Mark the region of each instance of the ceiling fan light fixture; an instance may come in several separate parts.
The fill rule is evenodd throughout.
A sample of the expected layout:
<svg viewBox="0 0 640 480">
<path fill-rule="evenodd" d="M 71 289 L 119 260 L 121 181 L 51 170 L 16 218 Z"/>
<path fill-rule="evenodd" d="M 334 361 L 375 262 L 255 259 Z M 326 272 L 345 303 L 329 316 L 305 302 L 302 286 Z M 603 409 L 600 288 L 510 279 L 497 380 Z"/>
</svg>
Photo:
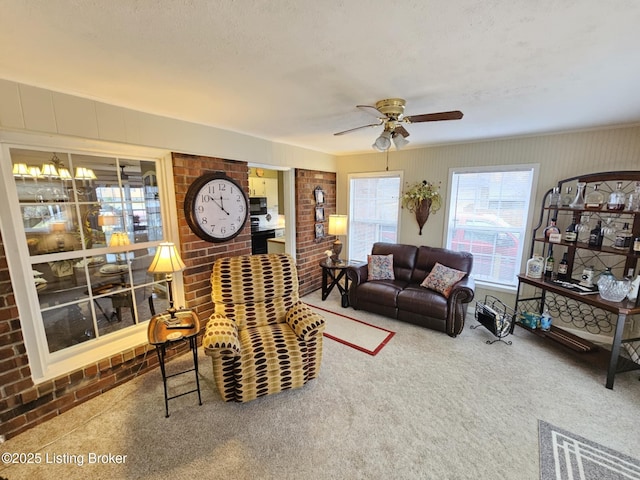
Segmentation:
<svg viewBox="0 0 640 480">
<path fill-rule="evenodd" d="M 399 150 L 403 147 L 410 143 L 404 136 L 398 133 L 394 133 L 392 137 L 393 142 L 397 150 Z"/>
<path fill-rule="evenodd" d="M 384 131 L 375 141 L 372 147 L 377 150 L 383 152 L 389 149 L 391 145 L 391 133 L 388 131 Z"/>
</svg>

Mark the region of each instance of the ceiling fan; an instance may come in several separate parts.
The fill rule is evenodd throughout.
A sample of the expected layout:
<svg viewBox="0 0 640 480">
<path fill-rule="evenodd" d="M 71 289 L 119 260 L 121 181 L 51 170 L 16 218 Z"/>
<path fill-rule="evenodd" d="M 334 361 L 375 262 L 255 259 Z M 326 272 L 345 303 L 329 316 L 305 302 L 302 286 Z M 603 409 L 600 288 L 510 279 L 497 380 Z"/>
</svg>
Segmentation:
<svg viewBox="0 0 640 480">
<path fill-rule="evenodd" d="M 463 113 L 457 110 L 453 111 L 441 112 L 408 116 L 404 116 L 405 100 L 400 98 L 392 98 L 378 101 L 375 106 L 367 105 L 357 105 L 357 107 L 374 115 L 378 118 L 378 123 L 374 123 L 358 127 L 335 133 L 336 136 L 341 135 L 365 128 L 374 127 L 384 125 L 384 132 L 377 138 L 372 146 L 379 151 L 385 151 L 390 148 L 392 140 L 398 150 L 410 142 L 405 138 L 409 136 L 409 132 L 404 128 L 403 123 L 417 123 L 450 120 L 457 120 L 463 118 Z"/>
</svg>

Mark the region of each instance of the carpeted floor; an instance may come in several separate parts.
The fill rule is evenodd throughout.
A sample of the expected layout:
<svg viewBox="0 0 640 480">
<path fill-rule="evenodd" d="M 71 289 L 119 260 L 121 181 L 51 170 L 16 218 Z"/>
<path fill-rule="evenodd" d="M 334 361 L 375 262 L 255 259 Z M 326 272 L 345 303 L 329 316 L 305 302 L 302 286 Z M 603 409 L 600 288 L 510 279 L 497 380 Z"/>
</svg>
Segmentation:
<svg viewBox="0 0 640 480">
<path fill-rule="evenodd" d="M 0 445 L 2 452 L 40 453 L 42 459 L 68 459 L 67 463 L 0 465 L 0 475 L 12 480 L 50 478 L 81 479 L 362 479 L 478 479 L 539 480 L 538 423 L 539 419 L 635 458 L 640 450 L 638 419 L 640 411 L 640 384 L 637 371 L 617 375 L 614 390 L 604 388 L 605 368 L 597 358 L 578 356 L 517 328 L 511 347 L 502 343 L 484 344 L 492 336 L 484 329 L 465 329 L 458 338 L 352 309 L 341 310 L 338 294 L 322 302 L 318 291 L 303 300 L 396 332 L 392 340 L 375 357 L 326 339 L 320 377 L 300 389 L 266 397 L 247 404 L 222 403 L 215 388 L 209 358 L 200 354 L 203 404 L 198 407 L 196 395 L 186 395 L 170 402 L 170 417 L 165 419 L 160 371 L 149 372 Z M 193 388 L 191 377 L 177 377 L 172 392 Z M 189 365 L 189 354 L 167 363 L 171 372 Z M 112 455 L 110 463 L 86 464 L 90 454 Z M 119 464 L 115 455 L 127 456 Z M 76 464 L 81 455 L 84 465 Z"/>
</svg>

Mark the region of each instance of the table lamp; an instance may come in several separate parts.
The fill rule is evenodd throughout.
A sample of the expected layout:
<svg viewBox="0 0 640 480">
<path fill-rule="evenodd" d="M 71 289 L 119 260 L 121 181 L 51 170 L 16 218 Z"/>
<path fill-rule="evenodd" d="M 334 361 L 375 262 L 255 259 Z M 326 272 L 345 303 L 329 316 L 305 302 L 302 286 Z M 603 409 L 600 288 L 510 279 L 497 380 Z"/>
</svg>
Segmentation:
<svg viewBox="0 0 640 480">
<path fill-rule="evenodd" d="M 334 214 L 329 216 L 328 231 L 329 235 L 335 235 L 336 239 L 333 244 L 332 247 L 334 253 L 331 257 L 332 261 L 336 263 L 340 262 L 339 256 L 342 250 L 342 244 L 338 236 L 347 234 L 347 215 L 340 215 Z"/>
<path fill-rule="evenodd" d="M 173 242 L 163 242 L 158 245 L 155 256 L 147 272 L 154 274 L 159 273 L 164 273 L 167 283 L 167 287 L 169 299 L 169 308 L 167 311 L 170 315 L 169 323 L 175 323 L 177 309 L 173 305 L 172 284 L 172 276 L 174 272 L 183 271 L 186 267 L 177 251 Z"/>
<path fill-rule="evenodd" d="M 126 246 L 130 245 L 130 240 L 128 234 L 125 232 L 113 232 L 110 238 L 109 243 L 109 247 L 117 247 Z M 123 268 L 121 267 L 122 261 L 122 255 L 119 251 L 116 255 L 116 261 L 120 275 L 121 284 L 124 286 L 126 285 Z"/>
</svg>

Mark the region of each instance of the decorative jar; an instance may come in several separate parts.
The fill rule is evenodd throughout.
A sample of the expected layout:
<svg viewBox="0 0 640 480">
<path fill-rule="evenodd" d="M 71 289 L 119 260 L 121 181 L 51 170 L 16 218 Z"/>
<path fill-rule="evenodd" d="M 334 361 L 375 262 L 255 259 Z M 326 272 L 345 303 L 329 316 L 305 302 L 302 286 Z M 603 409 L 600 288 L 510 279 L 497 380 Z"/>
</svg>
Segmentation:
<svg viewBox="0 0 640 480">
<path fill-rule="evenodd" d="M 628 279 L 617 280 L 614 276 L 601 276 L 598 282 L 598 287 L 600 296 L 607 301 L 620 302 L 629 294 L 631 286 L 630 280 Z"/>
</svg>

